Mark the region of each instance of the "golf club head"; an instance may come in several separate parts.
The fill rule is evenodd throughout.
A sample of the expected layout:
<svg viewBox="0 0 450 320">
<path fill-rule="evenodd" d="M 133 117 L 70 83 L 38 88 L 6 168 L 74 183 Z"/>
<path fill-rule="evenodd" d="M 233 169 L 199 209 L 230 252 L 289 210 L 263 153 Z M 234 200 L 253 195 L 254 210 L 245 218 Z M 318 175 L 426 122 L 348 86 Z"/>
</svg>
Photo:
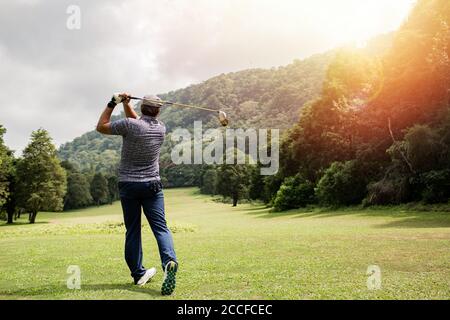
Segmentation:
<svg viewBox="0 0 450 320">
<path fill-rule="evenodd" d="M 221 125 L 225 127 L 228 126 L 229 122 L 229 121 L 225 112 L 221 111 L 219 111 L 219 121 L 221 124 Z"/>
</svg>

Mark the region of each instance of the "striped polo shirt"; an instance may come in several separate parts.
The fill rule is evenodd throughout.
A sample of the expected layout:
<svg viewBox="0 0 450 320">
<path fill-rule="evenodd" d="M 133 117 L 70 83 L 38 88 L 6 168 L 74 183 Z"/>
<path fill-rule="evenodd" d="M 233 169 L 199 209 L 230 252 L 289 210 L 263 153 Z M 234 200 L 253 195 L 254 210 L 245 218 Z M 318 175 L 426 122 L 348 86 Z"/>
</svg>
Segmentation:
<svg viewBox="0 0 450 320">
<path fill-rule="evenodd" d="M 143 115 L 140 119 L 126 118 L 111 122 L 111 133 L 114 135 L 121 135 L 123 138 L 123 143 L 121 155 L 121 160 L 119 170 L 119 182 L 148 182 L 160 179 L 159 172 L 159 159 L 161 147 L 164 141 L 166 129 L 163 123 L 155 118 Z"/>
</svg>

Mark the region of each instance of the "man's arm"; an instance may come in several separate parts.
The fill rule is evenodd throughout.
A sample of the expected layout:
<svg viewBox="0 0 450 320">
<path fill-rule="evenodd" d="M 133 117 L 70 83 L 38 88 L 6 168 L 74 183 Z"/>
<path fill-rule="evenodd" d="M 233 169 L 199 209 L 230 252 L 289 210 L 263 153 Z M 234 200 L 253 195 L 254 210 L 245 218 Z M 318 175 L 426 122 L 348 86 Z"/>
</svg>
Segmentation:
<svg viewBox="0 0 450 320">
<path fill-rule="evenodd" d="M 112 99 L 101 115 L 97 125 L 97 131 L 103 134 L 109 135 L 113 134 L 111 130 L 111 123 L 110 119 L 116 104 Z M 130 97 L 127 93 L 123 93 L 119 95 L 122 99 L 122 102 L 124 106 L 124 110 L 127 118 L 132 118 L 137 119 L 138 117 L 137 113 L 133 109 L 130 103 Z"/>
<path fill-rule="evenodd" d="M 114 109 L 115 108 L 107 106 L 105 109 L 102 113 L 98 122 L 96 130 L 101 133 L 104 134 L 110 135 L 111 133 L 111 123 L 110 121 L 112 113 Z"/>
<path fill-rule="evenodd" d="M 138 115 L 132 107 L 129 99 L 123 101 L 124 111 L 127 118 L 131 118 L 138 119 L 139 116 Z"/>
</svg>

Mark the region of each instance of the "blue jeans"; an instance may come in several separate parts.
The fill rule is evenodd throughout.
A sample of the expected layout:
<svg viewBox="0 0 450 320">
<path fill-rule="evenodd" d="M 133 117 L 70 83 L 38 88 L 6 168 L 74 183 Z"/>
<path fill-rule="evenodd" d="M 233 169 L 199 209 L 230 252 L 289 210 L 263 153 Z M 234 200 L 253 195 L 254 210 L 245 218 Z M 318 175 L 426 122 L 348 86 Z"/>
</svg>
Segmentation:
<svg viewBox="0 0 450 320">
<path fill-rule="evenodd" d="M 142 208 L 157 241 L 163 269 L 168 262 L 173 261 L 177 262 L 171 233 L 167 226 L 164 209 L 164 196 L 161 182 L 157 181 L 151 182 L 119 182 L 120 195 L 126 230 L 125 253 L 125 259 L 133 277 L 136 282 L 140 277 L 144 275 L 146 270 L 142 264 L 142 259 L 143 255 L 142 251 L 141 228 L 141 208 Z"/>
</svg>

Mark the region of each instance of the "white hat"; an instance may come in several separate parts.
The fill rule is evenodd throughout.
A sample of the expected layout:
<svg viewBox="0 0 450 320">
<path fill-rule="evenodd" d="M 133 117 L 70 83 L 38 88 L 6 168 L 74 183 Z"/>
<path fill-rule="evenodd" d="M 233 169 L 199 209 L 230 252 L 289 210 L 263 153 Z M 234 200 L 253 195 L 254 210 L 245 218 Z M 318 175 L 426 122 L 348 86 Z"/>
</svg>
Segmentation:
<svg viewBox="0 0 450 320">
<path fill-rule="evenodd" d="M 164 104 L 157 101 L 162 101 L 158 96 L 154 95 L 145 95 L 143 98 L 142 105 L 156 107 L 162 107 L 163 105 Z"/>
</svg>

